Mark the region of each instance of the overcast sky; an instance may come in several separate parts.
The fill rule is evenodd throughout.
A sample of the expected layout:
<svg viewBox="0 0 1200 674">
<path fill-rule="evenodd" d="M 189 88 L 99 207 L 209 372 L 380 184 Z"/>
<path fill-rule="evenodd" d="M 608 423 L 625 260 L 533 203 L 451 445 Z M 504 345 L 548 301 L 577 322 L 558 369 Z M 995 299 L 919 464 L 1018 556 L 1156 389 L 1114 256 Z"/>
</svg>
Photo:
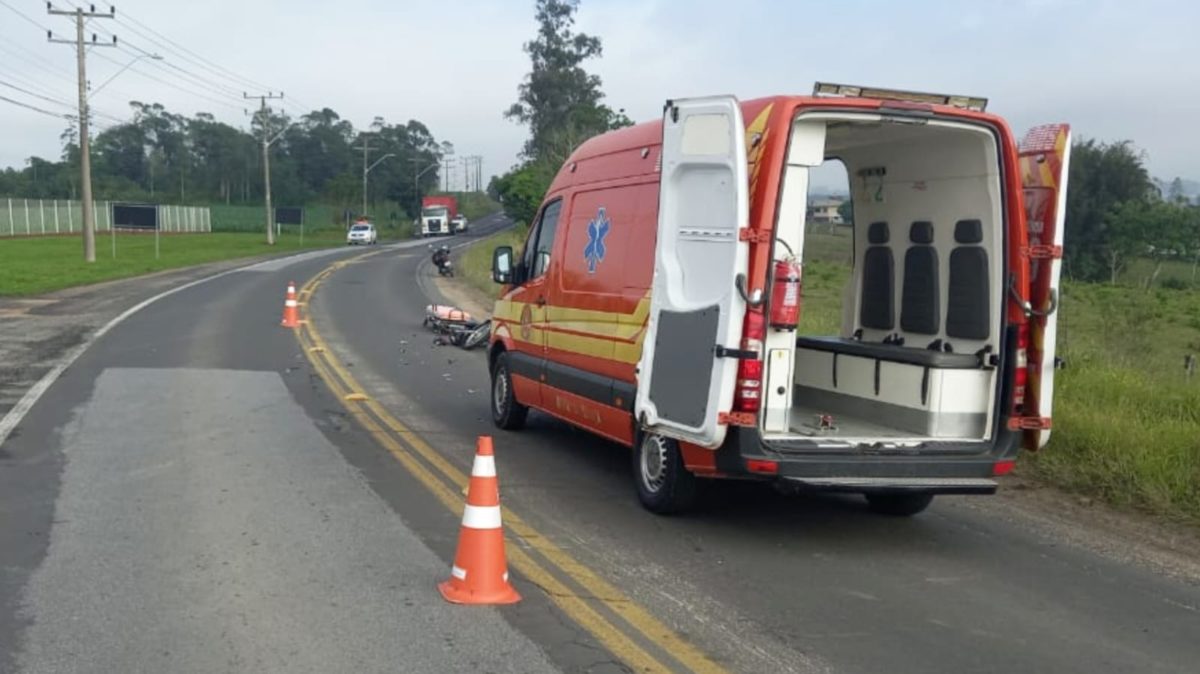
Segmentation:
<svg viewBox="0 0 1200 674">
<path fill-rule="evenodd" d="M 990 110 L 1005 116 L 1018 132 L 1035 123 L 1068 120 L 1079 134 L 1106 140 L 1131 139 L 1146 152 L 1154 176 L 1200 178 L 1200 42 L 1200 3 L 1184 1 L 1034 0 L 949 1 L 583 0 L 576 28 L 602 38 L 605 55 L 587 66 L 602 77 L 608 103 L 640 122 L 657 116 L 665 98 L 722 93 L 748 98 L 779 93 L 806 93 L 820 80 L 989 96 Z M 288 0 L 120 0 L 117 21 L 95 20 L 94 25 L 118 34 L 126 45 L 160 53 L 169 59 L 164 71 L 142 61 L 95 95 L 93 103 L 101 113 L 128 118 L 127 100 L 155 101 L 181 114 L 207 111 L 238 127 L 247 125 L 242 103 L 187 81 L 169 63 L 241 92 L 245 83 L 205 70 L 150 41 L 134 19 L 237 74 L 285 92 L 291 113 L 328 105 L 359 128 L 379 115 L 392 122 L 421 119 L 439 139 L 453 142 L 459 154 L 483 155 L 485 176 L 513 165 L 527 132 L 502 117 L 529 65 L 521 46 L 536 31 L 531 0 Z M 37 27 L 0 4 L 0 80 L 66 103 L 74 100 L 72 48 L 48 43 Z M 20 166 L 30 155 L 57 158 L 63 121 L 0 101 L 0 166 Z M 96 87 L 132 58 L 122 50 L 93 49 L 88 77 Z M 69 19 L 46 16 L 43 0 L 2 0 L 63 37 L 74 33 Z M 1 85 L 0 94 L 58 112 L 62 106 Z M 222 101 L 218 103 L 141 76 L 139 70 Z"/>
</svg>

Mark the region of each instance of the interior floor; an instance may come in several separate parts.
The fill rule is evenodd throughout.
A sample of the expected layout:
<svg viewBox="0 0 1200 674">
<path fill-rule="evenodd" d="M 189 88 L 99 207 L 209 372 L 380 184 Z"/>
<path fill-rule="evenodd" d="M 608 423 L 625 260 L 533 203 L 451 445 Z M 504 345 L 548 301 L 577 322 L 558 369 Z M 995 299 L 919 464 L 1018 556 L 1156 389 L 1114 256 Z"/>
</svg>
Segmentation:
<svg viewBox="0 0 1200 674">
<path fill-rule="evenodd" d="M 803 405 L 793 405 L 789 411 L 789 427 L 792 433 L 809 437 L 856 438 L 912 438 L 914 433 L 873 422 L 865 418 L 842 414 L 832 415 L 832 428 L 824 429 L 820 427 L 820 417 L 829 412 Z"/>
</svg>

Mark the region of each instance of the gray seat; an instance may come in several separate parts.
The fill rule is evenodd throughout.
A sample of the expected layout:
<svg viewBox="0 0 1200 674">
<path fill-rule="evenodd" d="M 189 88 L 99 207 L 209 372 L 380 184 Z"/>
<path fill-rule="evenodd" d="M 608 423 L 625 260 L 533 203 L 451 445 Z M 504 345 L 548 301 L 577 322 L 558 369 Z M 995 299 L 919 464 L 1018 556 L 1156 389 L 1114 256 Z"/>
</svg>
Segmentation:
<svg viewBox="0 0 1200 674">
<path fill-rule="evenodd" d="M 990 302 L 991 298 L 989 260 L 988 252 L 981 244 L 983 240 L 982 222 L 977 219 L 966 219 L 956 222 L 954 235 L 957 245 L 951 253 L 949 261 L 949 280 L 946 322 L 947 337 L 980 340 L 990 339 Z"/>
<path fill-rule="evenodd" d="M 910 230 L 911 245 L 905 255 L 904 277 L 902 289 L 900 326 L 906 333 L 933 335 L 938 333 L 940 326 L 940 280 L 938 254 L 933 246 L 934 232 L 932 223 L 927 221 L 917 221 L 912 223 Z"/>
<path fill-rule="evenodd" d="M 885 330 L 891 330 L 894 326 L 894 261 L 891 249 L 886 245 L 890 237 L 887 222 L 876 222 L 869 225 L 867 234 L 869 245 L 864 253 L 860 310 L 860 324 L 866 328 Z"/>
</svg>

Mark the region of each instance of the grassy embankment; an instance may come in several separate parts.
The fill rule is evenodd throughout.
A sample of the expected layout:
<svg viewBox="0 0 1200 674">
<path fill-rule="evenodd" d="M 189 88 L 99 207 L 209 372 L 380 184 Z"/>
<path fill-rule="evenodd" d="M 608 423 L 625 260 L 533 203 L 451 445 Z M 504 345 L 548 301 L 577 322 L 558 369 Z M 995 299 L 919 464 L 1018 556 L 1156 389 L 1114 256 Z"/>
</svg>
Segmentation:
<svg viewBox="0 0 1200 674">
<path fill-rule="evenodd" d="M 467 249 L 463 254 L 459 267 L 460 273 L 464 279 L 472 288 L 493 298 L 496 294 L 499 287 L 491 279 L 491 264 L 493 251 L 497 246 L 508 245 L 519 253 L 524 243 L 528 229 L 524 226 L 517 226 L 505 230 L 483 240 Z"/>
<path fill-rule="evenodd" d="M 1150 264 L 1133 265 L 1116 286 L 1065 282 L 1059 317 L 1058 353 L 1068 365 L 1056 374 L 1053 433 L 1047 449 L 1035 455 L 1024 455 L 1018 471 L 1072 492 L 1179 521 L 1200 524 L 1200 375 L 1189 381 L 1182 370 L 1185 354 L 1200 354 L 1200 289 L 1142 289 Z M 808 234 L 803 331 L 812 334 L 834 334 L 839 330 L 843 288 L 849 272 L 850 240 L 847 232 L 840 235 Z M 1180 263 L 1165 267 L 1159 280 L 1179 279 L 1171 285 L 1184 286 L 1191 282 L 1192 266 Z"/>
<path fill-rule="evenodd" d="M 130 277 L 170 269 L 222 260 L 345 244 L 342 231 L 323 231 L 312 233 L 306 231 L 302 247 L 297 233 L 286 232 L 278 238 L 275 246 L 265 245 L 265 235 L 257 233 L 209 233 L 166 235 L 160 236 L 159 257 L 155 258 L 155 237 L 151 234 L 116 234 L 116 257 L 112 255 L 112 242 L 108 233 L 98 233 L 96 262 L 89 264 L 83 261 L 80 235 L 0 239 L 0 296 L 31 295 L 74 286 Z"/>
</svg>

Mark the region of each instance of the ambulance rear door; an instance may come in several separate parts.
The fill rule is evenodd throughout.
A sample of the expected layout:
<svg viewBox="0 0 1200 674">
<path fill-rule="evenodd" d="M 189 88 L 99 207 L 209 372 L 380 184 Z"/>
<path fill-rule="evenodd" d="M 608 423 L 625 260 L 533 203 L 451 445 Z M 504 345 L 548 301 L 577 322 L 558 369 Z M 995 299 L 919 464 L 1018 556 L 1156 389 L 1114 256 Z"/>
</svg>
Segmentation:
<svg viewBox="0 0 1200 674">
<path fill-rule="evenodd" d="M 1031 128 L 1019 144 L 1019 164 L 1023 190 L 1029 251 L 1026 256 L 1030 265 L 1030 342 L 1027 355 L 1028 373 L 1026 399 L 1024 447 L 1033 451 L 1042 448 L 1049 441 L 1055 369 L 1056 343 L 1068 174 L 1071 145 L 1070 127 L 1066 124 L 1050 124 Z"/>
<path fill-rule="evenodd" d="M 747 225 L 749 208 L 746 149 L 740 104 L 732 95 L 671 101 L 665 106 L 655 267 L 651 293 L 650 313 L 639 366 L 635 413 L 645 429 L 707 447 L 720 446 L 727 431 L 719 416 L 731 409 L 738 365 L 740 339 L 746 306 L 745 289 L 749 244 L 739 240 L 739 230 Z"/>
</svg>

